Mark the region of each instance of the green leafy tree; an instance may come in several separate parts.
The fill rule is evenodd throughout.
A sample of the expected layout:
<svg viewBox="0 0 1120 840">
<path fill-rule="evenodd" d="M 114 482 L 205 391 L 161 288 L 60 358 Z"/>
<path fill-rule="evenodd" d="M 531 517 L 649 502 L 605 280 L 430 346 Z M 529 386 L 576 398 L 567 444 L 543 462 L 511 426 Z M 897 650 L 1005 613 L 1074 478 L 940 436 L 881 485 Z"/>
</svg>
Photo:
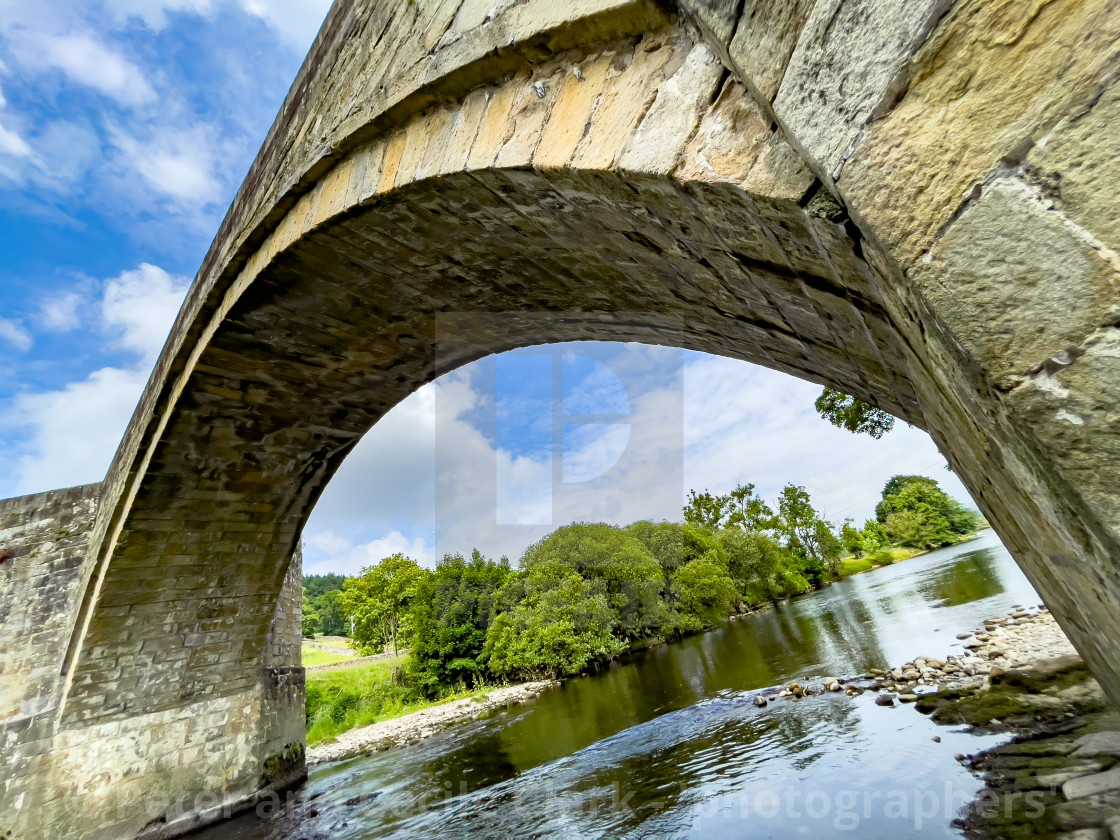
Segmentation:
<svg viewBox="0 0 1120 840">
<path fill-rule="evenodd" d="M 728 616 L 737 598 L 737 587 L 729 574 L 725 563 L 715 551 L 710 551 L 675 571 L 672 577 L 672 586 L 675 597 L 675 616 L 678 628 L 688 631 L 698 630 Z"/>
<path fill-rule="evenodd" d="M 341 600 L 341 591 L 333 589 L 325 592 L 313 600 L 314 608 L 319 615 L 320 631 L 323 635 L 344 636 L 348 635 L 349 629 L 349 623 L 343 610 Z"/>
<path fill-rule="evenodd" d="M 332 591 L 342 591 L 346 577 L 339 574 L 330 573 L 323 575 L 304 575 L 303 580 L 303 585 L 310 600 L 315 603 L 325 594 Z"/>
<path fill-rule="evenodd" d="M 779 497 L 779 512 L 776 522 L 776 531 L 785 536 L 787 549 L 802 558 L 802 574 L 815 586 L 822 586 L 829 571 L 835 572 L 841 549 L 839 541 L 811 504 L 810 496 L 804 487 L 789 484 L 784 487 Z"/>
<path fill-rule="evenodd" d="M 410 651 L 412 670 L 418 686 L 428 697 L 436 697 L 446 688 L 462 685 L 473 687 L 485 676 L 486 664 L 483 654 L 488 628 L 496 611 L 498 592 L 512 573 L 507 561 L 494 563 L 475 550 L 469 562 L 460 555 L 446 555 L 437 565 L 431 574 L 424 577 L 417 586 L 410 614 L 413 639 Z"/>
<path fill-rule="evenodd" d="M 696 526 L 711 528 L 737 527 L 757 531 L 766 530 L 773 527 L 774 513 L 755 492 L 755 484 L 739 484 L 730 494 L 718 495 L 705 491 L 701 493 L 690 491 L 687 504 L 683 510 L 686 523 Z"/>
<path fill-rule="evenodd" d="M 643 543 L 625 530 L 602 523 L 574 523 L 558 529 L 527 549 L 520 563 L 528 581 L 561 580 L 574 573 L 584 580 L 600 585 L 614 614 L 620 633 L 631 638 L 638 638 L 657 628 L 665 618 L 661 596 L 664 584 L 664 576 L 660 565 Z"/>
<path fill-rule="evenodd" d="M 683 525 L 672 522 L 662 522 L 638 521 L 624 528 L 626 532 L 640 541 L 658 562 L 667 582 L 671 574 L 687 562 Z"/>
<path fill-rule="evenodd" d="M 498 675 L 530 679 L 551 678 L 578 673 L 597 661 L 609 660 L 625 649 L 625 643 L 611 632 L 616 624 L 615 614 L 601 585 L 571 572 L 563 577 L 528 576 L 514 581 L 519 597 L 513 609 L 498 615 L 489 628 L 483 654 L 493 672 Z"/>
<path fill-rule="evenodd" d="M 320 632 L 320 619 L 319 615 L 308 598 L 306 589 L 303 589 L 302 598 L 302 618 L 301 622 L 302 636 L 305 638 L 314 638 L 316 633 Z"/>
<path fill-rule="evenodd" d="M 398 654 L 403 622 L 410 607 L 418 585 L 427 573 L 414 561 L 398 553 L 364 569 L 358 577 L 347 579 L 341 597 L 341 603 L 345 614 L 353 623 L 352 638 L 364 653 L 378 650 L 392 642 L 394 654 Z"/>
<path fill-rule="evenodd" d="M 737 527 L 751 531 L 763 531 L 771 529 L 774 525 L 774 511 L 756 494 L 754 483 L 738 485 L 728 496 L 730 511 L 726 518 L 724 527 Z"/>
<path fill-rule="evenodd" d="M 844 521 L 841 528 L 840 538 L 843 545 L 844 549 L 857 558 L 861 557 L 865 553 L 865 549 L 861 532 L 855 526 L 850 518 Z"/>
<path fill-rule="evenodd" d="M 876 508 L 876 517 L 892 540 L 904 545 L 927 548 L 952 543 L 961 535 L 974 531 L 979 523 L 979 518 L 945 493 L 933 479 L 923 476 L 907 476 L 899 475 L 891 478 L 884 487 L 882 499 Z M 908 514 L 895 518 L 892 523 L 891 517 L 897 514 Z"/>
<path fill-rule="evenodd" d="M 878 549 L 889 546 L 890 540 L 881 523 L 876 519 L 867 519 L 860 532 L 860 539 L 865 551 L 869 553 L 873 552 Z"/>
<path fill-rule="evenodd" d="M 688 497 L 687 503 L 683 511 L 685 521 L 690 524 L 700 526 L 718 528 L 731 511 L 732 503 L 730 496 L 721 496 L 715 495 L 706 490 L 701 493 L 691 490 Z"/>
<path fill-rule="evenodd" d="M 858 434 L 867 434 L 876 439 L 880 438 L 894 427 L 895 418 L 888 413 L 850 396 L 826 387 L 817 399 L 815 405 L 818 414 L 833 425 Z"/>
</svg>

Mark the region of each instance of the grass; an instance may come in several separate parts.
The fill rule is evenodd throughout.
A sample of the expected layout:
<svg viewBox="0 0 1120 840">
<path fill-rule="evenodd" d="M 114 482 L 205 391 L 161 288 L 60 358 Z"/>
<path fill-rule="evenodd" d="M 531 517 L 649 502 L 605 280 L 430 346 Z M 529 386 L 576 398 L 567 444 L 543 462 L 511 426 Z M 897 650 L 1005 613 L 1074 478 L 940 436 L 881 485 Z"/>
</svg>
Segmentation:
<svg viewBox="0 0 1120 840">
<path fill-rule="evenodd" d="M 470 697 L 485 699 L 489 686 L 450 693 L 435 700 L 424 699 L 410 682 L 406 654 L 344 669 L 307 673 L 307 742 L 309 746 L 332 740 L 344 732 L 450 701 Z"/>
<path fill-rule="evenodd" d="M 302 647 L 302 663 L 304 667 L 313 667 L 344 662 L 354 658 L 354 655 L 338 654 L 325 651 L 313 645 L 305 644 Z"/>
<path fill-rule="evenodd" d="M 865 557 L 858 559 L 850 558 L 842 560 L 839 572 L 839 577 L 843 579 L 855 574 L 857 574 L 871 570 L 873 566 L 872 562 Z"/>
</svg>

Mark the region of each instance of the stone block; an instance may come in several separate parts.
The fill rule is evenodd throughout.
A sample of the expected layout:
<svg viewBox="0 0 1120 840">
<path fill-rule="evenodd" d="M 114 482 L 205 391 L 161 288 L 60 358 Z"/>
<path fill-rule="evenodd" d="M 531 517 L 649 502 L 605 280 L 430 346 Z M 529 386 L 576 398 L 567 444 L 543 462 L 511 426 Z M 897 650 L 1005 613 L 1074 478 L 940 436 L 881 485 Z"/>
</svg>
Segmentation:
<svg viewBox="0 0 1120 840">
<path fill-rule="evenodd" d="M 1074 800 L 1120 790 L 1120 766 L 1104 772 L 1070 780 L 1062 785 L 1062 792 L 1067 800 Z"/>
<path fill-rule="evenodd" d="M 1070 754 L 1074 757 L 1081 758 L 1104 756 L 1120 757 L 1120 731 L 1102 731 L 1089 734 L 1078 739 L 1076 749 Z"/>
<path fill-rule="evenodd" d="M 839 185 L 849 204 L 882 241 L 893 248 L 895 257 L 905 269 L 926 250 L 976 186 L 1005 159 L 1015 161 L 1071 109 L 1076 109 L 1100 83 L 1100 74 L 1120 55 L 1120 18 L 1107 0 L 1067 0 L 993 3 L 988 0 L 965 0 L 954 5 L 912 60 L 904 97 L 872 124 L 867 137 L 844 167 Z"/>
<path fill-rule="evenodd" d="M 994 384 L 1004 385 L 1009 376 L 1023 376 L 1072 345 L 1079 343 L 1109 318 L 1117 304 L 1117 274 L 1113 266 L 1081 238 L 1036 192 L 1017 179 L 1000 179 L 985 187 L 982 193 L 947 230 L 925 260 L 913 266 L 909 274 L 963 347 L 987 371 Z"/>
<path fill-rule="evenodd" d="M 899 96 L 907 81 L 905 72 L 908 62 L 950 4 L 948 0 L 820 0 L 813 5 L 774 100 L 774 111 L 784 127 L 821 171 L 836 179 L 874 116 Z"/>
</svg>

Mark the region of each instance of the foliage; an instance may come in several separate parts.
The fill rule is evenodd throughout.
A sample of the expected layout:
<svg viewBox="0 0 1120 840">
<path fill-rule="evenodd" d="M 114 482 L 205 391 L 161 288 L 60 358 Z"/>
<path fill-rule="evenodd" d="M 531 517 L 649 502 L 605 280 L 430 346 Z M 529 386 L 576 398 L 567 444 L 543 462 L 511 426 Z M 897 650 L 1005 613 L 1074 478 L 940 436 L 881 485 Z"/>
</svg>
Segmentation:
<svg viewBox="0 0 1120 840">
<path fill-rule="evenodd" d="M 682 523 L 640 521 L 624 528 L 598 523 L 574 523 L 556 530 L 527 549 L 515 571 L 504 558 L 496 563 L 474 552 L 469 560 L 457 554 L 444 557 L 430 573 L 400 554 L 389 557 L 338 586 L 338 576 L 309 577 L 324 591 L 304 597 L 305 632 L 342 632 L 353 622 L 353 643 L 365 654 L 407 638 L 411 649 L 407 668 L 399 664 L 373 679 L 354 674 L 308 683 L 309 737 L 313 740 L 399 712 L 421 701 L 476 687 L 493 677 L 536 678 L 572 675 L 609 660 L 644 638 L 698 631 L 745 607 L 781 599 L 949 541 L 975 528 L 979 520 L 925 476 L 899 476 L 888 482 L 874 517 L 859 528 L 849 519 L 837 530 L 819 514 L 804 486 L 786 485 L 772 508 L 757 495 L 754 484 L 740 484 L 728 494 L 690 492 Z M 846 551 L 855 559 L 840 560 Z"/>
<path fill-rule="evenodd" d="M 301 622 L 302 636 L 306 638 L 314 638 L 315 634 L 320 631 L 320 619 L 319 615 L 309 600 L 307 594 L 306 589 L 304 589 L 302 595 L 302 618 Z"/>
<path fill-rule="evenodd" d="M 864 545 L 863 536 L 859 530 L 854 527 L 851 519 L 847 519 L 842 523 L 840 538 L 844 549 L 856 558 L 862 557 L 866 550 Z"/>
<path fill-rule="evenodd" d="M 776 530 L 785 537 L 787 550 L 801 558 L 801 572 L 809 582 L 818 587 L 824 583 L 828 574 L 836 575 L 842 547 L 829 525 L 819 515 L 812 505 L 808 492 L 802 487 L 790 484 L 784 487 L 780 495 L 778 504 L 779 512 L 775 522 Z"/>
<path fill-rule="evenodd" d="M 860 539 L 865 551 L 870 553 L 890 544 L 890 540 L 882 526 L 876 519 L 867 519 L 863 527 L 860 532 Z"/>
<path fill-rule="evenodd" d="M 684 517 L 686 522 L 693 525 L 718 528 L 730 511 L 730 497 L 714 495 L 707 491 L 698 494 L 695 490 L 690 490 L 687 503 L 684 509 Z"/>
<path fill-rule="evenodd" d="M 876 518 L 891 541 L 906 546 L 925 549 L 953 543 L 962 535 L 974 531 L 979 523 L 979 518 L 945 493 L 934 480 L 927 477 L 898 475 L 891 478 L 884 487 L 882 499 L 876 508 Z"/>
<path fill-rule="evenodd" d="M 808 591 L 812 587 L 802 573 L 800 559 L 786 550 L 767 534 L 739 529 L 725 529 L 719 533 L 720 542 L 727 560 L 729 574 L 738 587 L 739 595 L 748 605 L 753 606 Z"/>
<path fill-rule="evenodd" d="M 489 625 L 495 610 L 497 593 L 512 572 L 507 561 L 496 563 L 484 557 L 475 549 L 469 562 L 459 554 L 445 556 L 430 575 L 426 575 L 418 585 L 409 617 L 412 632 L 411 665 L 418 687 L 425 696 L 434 697 L 451 686 L 473 687 L 485 679 L 486 667 L 483 651 Z"/>
<path fill-rule="evenodd" d="M 313 600 L 313 606 L 319 617 L 320 631 L 323 635 L 340 636 L 348 635 L 349 623 L 342 607 L 341 596 L 341 590 L 331 590 L 322 594 Z"/>
<path fill-rule="evenodd" d="M 657 561 L 661 568 L 666 580 L 678 569 L 688 561 L 684 536 L 684 527 L 680 523 L 640 521 L 627 526 L 625 532 L 639 540 Z"/>
<path fill-rule="evenodd" d="M 339 574 L 330 573 L 323 575 L 304 575 L 303 580 L 303 585 L 309 598 L 313 603 L 319 600 L 324 594 L 334 591 L 341 591 L 347 578 Z"/>
<path fill-rule="evenodd" d="M 686 523 L 696 526 L 715 528 L 737 527 L 753 531 L 762 531 L 773 527 L 774 513 L 756 493 L 754 484 L 740 484 L 727 495 L 715 495 L 707 491 L 700 493 L 691 490 L 683 512 Z"/>
<path fill-rule="evenodd" d="M 833 425 L 858 434 L 867 434 L 877 440 L 893 429 L 895 418 L 888 413 L 850 396 L 826 387 L 815 402 L 815 407 L 819 415 Z"/>
<path fill-rule="evenodd" d="M 337 670 L 312 672 L 307 675 L 306 698 L 308 743 L 312 744 L 331 739 L 339 733 L 403 713 L 420 698 L 406 669 L 404 656 Z"/>
<path fill-rule="evenodd" d="M 353 624 L 352 640 L 363 654 L 378 652 L 392 641 L 394 655 L 398 653 L 403 622 L 412 603 L 417 587 L 427 573 L 412 560 L 398 553 L 364 569 L 359 577 L 347 579 L 341 597 L 341 605 L 346 616 Z"/>
<path fill-rule="evenodd" d="M 672 591 L 674 596 L 675 622 L 681 630 L 694 631 L 727 617 L 737 598 L 737 586 L 728 573 L 726 565 L 717 552 L 713 550 L 688 563 L 676 571 L 672 577 Z"/>
<path fill-rule="evenodd" d="M 576 523 L 560 528 L 526 550 L 520 564 L 525 573 L 526 585 L 540 591 L 547 581 L 561 581 L 574 574 L 584 581 L 596 583 L 595 591 L 603 593 L 612 613 L 613 624 L 624 637 L 636 639 L 659 627 L 664 617 L 661 595 L 664 587 L 664 576 L 659 563 L 641 541 L 623 529 L 602 523 Z"/>
<path fill-rule="evenodd" d="M 529 679 L 550 678 L 578 673 L 597 661 L 611 658 L 625 649 L 625 643 L 612 633 L 617 621 L 601 581 L 588 581 L 573 572 L 561 578 L 533 574 L 517 581 L 519 586 L 524 583 L 524 596 L 511 611 L 498 614 L 489 630 L 483 651 L 490 668 L 495 674 Z"/>
<path fill-rule="evenodd" d="M 875 565 L 883 566 L 892 564 L 894 561 L 894 554 L 891 548 L 885 545 L 877 548 L 871 551 L 866 555 L 866 559 Z"/>
</svg>

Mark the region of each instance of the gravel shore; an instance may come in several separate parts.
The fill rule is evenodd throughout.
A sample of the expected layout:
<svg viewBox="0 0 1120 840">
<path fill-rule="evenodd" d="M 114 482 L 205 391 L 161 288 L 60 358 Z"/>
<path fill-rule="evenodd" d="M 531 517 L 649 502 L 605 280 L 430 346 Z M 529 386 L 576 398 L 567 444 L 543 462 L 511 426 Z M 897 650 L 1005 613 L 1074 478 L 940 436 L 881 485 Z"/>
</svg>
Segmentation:
<svg viewBox="0 0 1120 840">
<path fill-rule="evenodd" d="M 307 765 L 343 760 L 360 754 L 374 752 L 415 742 L 430 736 L 455 723 L 480 717 L 483 713 L 500 708 L 504 708 L 533 700 L 545 690 L 557 684 L 555 681 L 539 681 L 497 688 L 477 697 L 467 698 L 425 708 L 398 718 L 394 718 L 343 733 L 336 740 L 309 748 L 307 755 Z"/>
</svg>

